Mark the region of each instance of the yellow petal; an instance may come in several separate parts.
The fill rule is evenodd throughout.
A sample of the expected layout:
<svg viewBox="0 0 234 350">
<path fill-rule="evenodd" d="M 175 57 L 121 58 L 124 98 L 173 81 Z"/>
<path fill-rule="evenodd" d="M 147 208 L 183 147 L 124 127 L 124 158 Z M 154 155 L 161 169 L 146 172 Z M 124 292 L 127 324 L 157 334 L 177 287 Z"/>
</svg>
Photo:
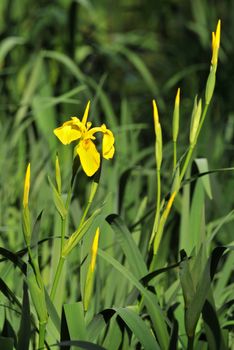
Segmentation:
<svg viewBox="0 0 234 350">
<path fill-rule="evenodd" d="M 93 142 L 89 139 L 84 139 L 86 140 L 81 140 L 77 147 L 76 148 L 77 153 L 79 156 L 81 164 L 83 168 L 83 169 L 88 176 L 91 176 L 99 169 L 100 165 L 100 155 L 97 150 L 96 147 Z"/>
<path fill-rule="evenodd" d="M 85 133 L 84 138 L 86 139 L 91 138 L 89 139 L 94 139 L 97 137 L 93 136 L 93 135 L 98 132 L 104 132 L 103 129 L 102 125 L 101 127 L 94 127 L 90 129 Z M 88 126 L 88 123 L 87 124 Z"/>
<path fill-rule="evenodd" d="M 54 133 L 64 145 L 70 144 L 71 142 L 80 138 L 82 133 L 81 132 L 78 128 L 78 127 L 73 125 L 71 121 L 71 124 L 67 125 L 68 122 L 65 123 L 65 125 L 62 126 L 55 129 L 54 128 Z"/>
<path fill-rule="evenodd" d="M 86 125 L 89 111 L 90 105 L 90 101 L 88 101 L 84 114 L 82 119 L 82 123 L 85 125 Z"/>
<path fill-rule="evenodd" d="M 28 201 L 30 186 L 30 162 L 27 167 L 26 173 L 25 176 L 24 187 L 23 202 L 23 206 L 24 208 L 28 206 Z"/>
<path fill-rule="evenodd" d="M 114 143 L 115 140 L 113 134 L 110 130 L 107 129 L 103 136 L 102 146 L 102 150 L 103 156 L 105 159 L 109 159 L 113 158 L 114 152 L 115 152 Z"/>
</svg>

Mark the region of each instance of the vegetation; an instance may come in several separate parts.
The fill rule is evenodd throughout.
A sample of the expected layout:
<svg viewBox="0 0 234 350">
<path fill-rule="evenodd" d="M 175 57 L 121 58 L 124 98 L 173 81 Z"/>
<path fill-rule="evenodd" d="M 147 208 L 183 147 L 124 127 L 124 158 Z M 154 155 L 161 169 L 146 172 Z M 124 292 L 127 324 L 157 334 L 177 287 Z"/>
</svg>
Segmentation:
<svg viewBox="0 0 234 350">
<path fill-rule="evenodd" d="M 0 84 L 1 88 L 0 135 L 0 349 L 149 349 L 234 349 L 233 269 L 234 263 L 233 246 L 233 143 L 234 129 L 232 87 L 232 15 L 234 8 L 232 2 L 190 1 L 120 1 L 60 0 L 56 1 L 0 0 Z"/>
</svg>

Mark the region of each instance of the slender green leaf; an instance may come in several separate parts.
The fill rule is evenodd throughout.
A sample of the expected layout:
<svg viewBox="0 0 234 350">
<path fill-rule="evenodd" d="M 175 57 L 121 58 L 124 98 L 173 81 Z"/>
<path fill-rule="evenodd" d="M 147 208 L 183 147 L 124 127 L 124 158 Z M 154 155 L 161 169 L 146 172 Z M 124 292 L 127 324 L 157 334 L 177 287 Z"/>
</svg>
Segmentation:
<svg viewBox="0 0 234 350">
<path fill-rule="evenodd" d="M 132 272 L 139 280 L 143 276 L 147 274 L 148 270 L 141 254 L 135 242 L 132 237 L 131 233 L 130 233 L 121 217 L 115 214 L 107 216 L 106 221 L 109 223 L 116 235 L 118 243 L 119 243 L 126 257 Z"/>
<path fill-rule="evenodd" d="M 124 267 L 116 260 L 102 250 L 98 249 L 98 255 L 100 256 L 109 263 L 116 269 L 136 287 L 140 292 L 144 298 L 143 300 L 147 308 L 149 314 L 152 320 L 153 324 L 159 343 L 162 348 L 167 348 L 169 341 L 169 337 L 165 320 L 163 313 L 158 303 L 156 295 L 145 289 L 141 283 L 137 279 L 133 274 Z"/>
<path fill-rule="evenodd" d="M 38 245 L 40 230 L 41 219 L 42 217 L 43 211 L 41 211 L 37 218 L 32 231 L 31 242 L 31 249 L 33 256 L 34 259 L 36 260 L 38 257 Z"/>
<path fill-rule="evenodd" d="M 59 333 L 60 333 L 61 324 L 59 316 L 54 306 L 46 289 L 45 290 L 45 299 L 48 313 L 54 325 Z"/>
<path fill-rule="evenodd" d="M 70 340 L 87 340 L 86 329 L 86 327 L 84 317 L 84 311 L 82 302 L 78 302 L 76 303 L 66 304 L 63 306 L 67 325 L 70 337 Z"/>
<path fill-rule="evenodd" d="M 60 348 L 73 346 L 74 347 L 81 348 L 87 350 L 106 350 L 105 348 L 99 345 L 94 344 L 90 342 L 84 341 L 78 341 L 72 340 L 70 341 L 63 341 L 58 343 L 57 346 L 61 347 Z"/>
<path fill-rule="evenodd" d="M 15 46 L 24 44 L 25 42 L 25 40 L 21 37 L 9 37 L 3 40 L 2 41 L 0 47 L 0 69 L 2 65 L 4 60 L 7 55 Z"/>
<path fill-rule="evenodd" d="M 2 279 L 1 277 L 0 280 L 0 293 L 1 291 L 10 302 L 11 303 L 16 304 L 21 310 L 22 306 L 21 303 L 15 295 L 15 294 L 7 285 Z"/>
<path fill-rule="evenodd" d="M 31 335 L 31 328 L 30 309 L 30 305 L 29 300 L 28 291 L 26 283 L 24 283 L 23 291 L 24 289 L 23 298 L 22 310 L 20 326 L 18 337 L 17 350 L 24 350 L 29 348 L 29 344 Z"/>
<path fill-rule="evenodd" d="M 53 197 L 55 206 L 62 219 L 66 219 L 65 218 L 67 214 L 67 209 L 66 209 L 62 199 L 52 181 L 48 175 L 48 177 L 49 183 L 52 189 L 53 193 Z"/>
<path fill-rule="evenodd" d="M 195 162 L 199 170 L 199 173 L 207 173 L 209 171 L 208 166 L 208 162 L 206 158 L 197 158 L 196 157 Z M 207 175 L 202 177 L 202 182 L 205 190 L 209 198 L 212 199 L 212 194 L 210 182 L 209 176 Z"/>
<path fill-rule="evenodd" d="M 15 126 L 18 127 L 21 123 L 26 115 L 33 97 L 37 87 L 40 80 L 41 69 L 42 61 L 41 55 L 37 55 L 36 61 L 34 65 L 27 85 L 25 89 L 21 100 L 20 106 L 16 114 L 15 121 Z M 18 140 L 14 140 L 17 141 L 18 143 Z"/>
<path fill-rule="evenodd" d="M 96 341 L 98 337 L 101 333 L 106 327 L 106 323 L 102 314 L 98 314 L 96 315 L 95 315 L 91 322 L 88 324 L 87 329 L 88 339 L 92 341 Z"/>
<path fill-rule="evenodd" d="M 138 339 L 145 350 L 151 350 L 156 349 L 160 350 L 161 348 L 150 330 L 146 325 L 145 323 L 132 309 L 128 308 L 119 308 L 121 309 L 117 309 L 117 313 L 124 321 L 132 331 L 133 333 Z"/>
<path fill-rule="evenodd" d="M 44 50 L 42 53 L 43 57 L 45 58 L 49 58 L 57 61 L 65 65 L 70 71 L 78 80 L 82 81 L 84 80 L 84 76 L 83 74 L 77 65 L 66 55 L 60 52 L 49 50 Z"/>
<path fill-rule="evenodd" d="M 197 287 L 195 293 L 191 302 L 188 306 L 185 315 L 185 322 L 188 336 L 193 336 L 195 331 L 196 326 L 202 310 L 204 304 L 208 294 L 218 263 L 220 258 L 226 249 L 226 247 L 216 247 L 213 251 L 207 262 L 204 270 L 202 274 L 201 273 L 201 278 Z"/>
<path fill-rule="evenodd" d="M 0 336 L 0 348 L 6 350 L 13 350 L 14 346 L 14 339 L 9 337 L 10 338 Z"/>
</svg>

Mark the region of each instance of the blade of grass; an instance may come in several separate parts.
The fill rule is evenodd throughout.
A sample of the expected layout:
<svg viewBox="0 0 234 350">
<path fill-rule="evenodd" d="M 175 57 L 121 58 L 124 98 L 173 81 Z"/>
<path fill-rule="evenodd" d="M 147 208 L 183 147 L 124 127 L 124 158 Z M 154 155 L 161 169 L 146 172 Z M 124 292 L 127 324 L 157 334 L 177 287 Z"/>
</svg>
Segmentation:
<svg viewBox="0 0 234 350">
<path fill-rule="evenodd" d="M 156 295 L 153 294 L 145 289 L 141 283 L 137 279 L 133 274 L 120 264 L 117 260 L 113 258 L 102 250 L 100 248 L 98 251 L 98 255 L 104 259 L 109 263 L 116 269 L 136 287 L 140 292 L 144 298 L 144 302 L 146 306 L 153 323 L 153 326 L 157 335 L 159 343 L 162 348 L 167 348 L 169 341 L 169 337 L 165 320 L 163 313 L 157 301 Z"/>
<path fill-rule="evenodd" d="M 105 220 L 109 223 L 116 235 L 118 243 L 119 243 L 126 257 L 131 269 L 133 273 L 138 279 L 147 274 L 148 272 L 146 265 L 140 252 L 138 247 L 133 239 L 131 234 L 128 230 L 123 220 L 119 216 L 115 214 L 110 214 Z"/>
<path fill-rule="evenodd" d="M 160 350 L 161 348 L 154 337 L 153 336 L 150 330 L 146 325 L 145 323 L 132 309 L 128 308 L 119 308 L 121 309 L 117 309 L 117 314 L 119 315 L 132 331 L 134 335 L 140 342 L 144 349 L 149 350 L 155 349 L 156 350 Z"/>
</svg>

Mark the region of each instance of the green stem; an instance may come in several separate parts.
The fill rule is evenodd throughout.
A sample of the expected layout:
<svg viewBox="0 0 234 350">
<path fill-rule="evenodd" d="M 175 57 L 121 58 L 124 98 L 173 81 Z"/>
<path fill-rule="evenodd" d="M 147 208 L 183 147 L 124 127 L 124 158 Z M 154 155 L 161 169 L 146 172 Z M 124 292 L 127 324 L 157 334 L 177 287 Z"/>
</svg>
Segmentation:
<svg viewBox="0 0 234 350">
<path fill-rule="evenodd" d="M 60 252 L 60 256 L 62 256 L 63 246 L 64 246 L 64 242 L 66 231 L 66 226 L 67 218 L 67 214 L 66 217 L 61 219 L 61 239 Z M 65 206 L 65 207 L 67 210 L 67 212 L 70 204 L 72 191 L 72 186 L 70 186 L 70 188 L 68 192 L 66 201 Z"/>
<path fill-rule="evenodd" d="M 67 199 L 66 200 L 65 207 L 68 211 L 69 204 L 70 206 L 71 197 L 73 186 L 71 186 L 68 192 Z"/>
<path fill-rule="evenodd" d="M 180 176 L 180 182 L 182 181 L 184 176 L 186 172 L 192 157 L 193 151 L 197 143 L 197 140 L 204 122 L 206 115 L 208 110 L 209 104 L 206 104 L 203 111 L 200 123 L 196 134 L 195 141 L 191 144 L 184 163 Z"/>
<path fill-rule="evenodd" d="M 61 237 L 60 252 L 60 256 L 62 255 L 62 251 L 63 249 L 65 236 L 66 226 L 66 217 L 64 220 L 62 217 L 61 222 Z"/>
<path fill-rule="evenodd" d="M 31 248 L 28 244 L 27 249 L 28 247 L 28 252 L 30 259 L 30 260 L 32 267 L 33 267 L 37 282 L 41 289 L 43 290 L 44 288 L 43 280 L 42 279 L 41 274 L 38 263 L 38 260 L 35 260 L 33 257 L 32 250 L 31 252 Z"/>
<path fill-rule="evenodd" d="M 39 322 L 39 349 L 41 349 L 39 350 L 44 349 L 45 334 L 46 330 L 46 326 L 47 322 Z"/>
<path fill-rule="evenodd" d="M 157 255 L 155 254 L 154 253 L 150 264 L 149 271 L 150 272 L 154 271 L 156 267 L 156 261 Z"/>
<path fill-rule="evenodd" d="M 56 289 L 57 291 L 58 284 L 61 274 L 62 270 L 65 260 L 65 258 L 61 256 L 60 255 L 59 263 L 58 263 L 54 279 L 50 295 L 50 297 L 53 303 L 56 293 Z"/>
<path fill-rule="evenodd" d="M 63 262 L 64 258 L 63 259 L 62 255 L 64 244 L 65 237 L 66 233 L 66 230 L 67 216 L 63 219 L 62 217 L 61 222 L 61 235 L 60 254 L 60 259 L 57 268 L 55 276 L 55 279 L 58 279 L 56 280 L 54 280 L 51 293 L 51 296 L 53 291 L 53 300 L 55 295 L 58 283 L 61 273 L 63 265 L 63 263 L 61 263 L 61 259 Z M 68 210 L 70 204 L 72 191 L 72 186 L 70 186 L 67 196 L 66 202 L 65 204 L 65 208 Z"/>
<path fill-rule="evenodd" d="M 183 167 L 180 174 L 180 182 L 179 180 L 180 184 L 187 170 L 192 157 L 193 152 L 195 144 L 191 144 L 189 148 L 189 150 L 186 157 Z"/>
<path fill-rule="evenodd" d="M 79 224 L 78 229 L 79 231 L 79 229 L 83 224 L 85 220 L 90 207 L 92 203 L 92 201 L 88 201 L 88 202 L 86 206 L 81 219 Z"/>
<path fill-rule="evenodd" d="M 194 344 L 194 337 L 188 337 L 188 341 L 187 350 L 193 350 Z"/>
<path fill-rule="evenodd" d="M 206 115 L 208 110 L 209 104 L 205 104 L 205 105 L 202 115 L 200 123 L 198 129 L 196 137 L 196 141 L 197 143 L 197 139 L 199 135 L 199 134 L 204 122 Z"/>
<path fill-rule="evenodd" d="M 78 227 L 78 231 L 81 228 L 85 220 L 89 210 L 94 198 L 98 187 L 98 183 L 94 181 L 91 185 L 91 187 L 88 201 L 84 211 Z"/>
<path fill-rule="evenodd" d="M 176 141 L 173 141 L 173 171 L 175 171 L 177 162 L 177 145 Z"/>
<path fill-rule="evenodd" d="M 160 214 L 161 198 L 161 183 L 160 168 L 158 168 L 157 171 L 157 191 L 156 208 L 155 218 L 154 221 L 153 228 L 150 240 L 149 247 L 152 243 L 154 238 L 157 231 L 159 219 Z"/>
</svg>

